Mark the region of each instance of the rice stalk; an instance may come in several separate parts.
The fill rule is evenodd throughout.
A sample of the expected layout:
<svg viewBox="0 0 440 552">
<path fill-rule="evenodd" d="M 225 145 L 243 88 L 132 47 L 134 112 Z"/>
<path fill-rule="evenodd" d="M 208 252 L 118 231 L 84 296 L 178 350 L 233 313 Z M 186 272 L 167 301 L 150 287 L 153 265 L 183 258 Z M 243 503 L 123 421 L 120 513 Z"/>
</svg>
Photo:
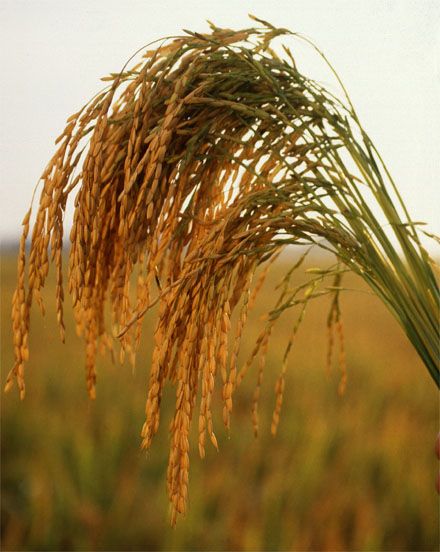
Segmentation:
<svg viewBox="0 0 440 552">
<path fill-rule="evenodd" d="M 329 293 L 333 298 L 327 324 L 329 343 L 327 365 L 331 364 L 335 340 L 339 340 L 340 393 L 345 385 L 345 351 L 339 301 L 342 274 L 349 269 L 360 275 L 400 324 L 439 386 L 438 343 L 439 292 L 431 261 L 395 185 L 380 156 L 364 130 L 346 93 L 342 101 L 299 71 L 293 55 L 284 43 L 281 55 L 270 46 L 275 39 L 301 36 L 254 18 L 259 26 L 237 31 L 212 26 L 210 35 L 185 31 L 185 35 L 168 38 L 152 49 L 142 49 L 142 58 L 135 66 L 104 78 L 107 86 L 71 117 L 57 140 L 58 148 L 41 176 L 42 188 L 29 250 L 26 254 L 31 211 L 25 216 L 18 260 L 18 279 L 12 310 L 15 364 L 7 378 L 6 389 L 17 383 L 21 399 L 25 396 L 24 366 L 28 358 L 29 312 L 34 301 L 45 313 L 41 293 L 52 261 L 56 272 L 56 308 L 61 337 L 64 341 L 63 308 L 65 288 L 71 297 L 77 332 L 84 339 L 87 392 L 95 399 L 97 350 L 106 348 L 113 355 L 113 336 L 119 336 L 121 362 L 127 354 L 133 364 L 141 336 L 143 315 L 155 304 L 158 308 L 141 446 L 148 450 L 159 427 L 161 398 L 166 381 L 173 383 L 176 393 L 167 480 L 173 522 L 187 508 L 190 428 L 194 416 L 198 416 L 198 449 L 203 458 L 207 439 L 218 448 L 212 420 L 212 402 L 217 382 L 222 391 L 224 424 L 229 428 L 235 390 L 258 356 L 260 362 L 252 412 L 254 431 L 258 433 L 258 404 L 268 343 L 276 320 L 288 309 L 298 306 L 300 311 L 287 345 L 276 389 L 276 401 L 271 430 L 275 433 L 279 422 L 288 357 L 308 302 Z M 310 246 L 280 283 L 280 294 L 246 364 L 238 366 L 240 343 L 247 316 L 266 273 L 253 285 L 254 273 L 261 264 L 270 265 L 286 245 Z M 337 262 L 327 270 L 309 271 L 309 281 L 292 289 L 290 278 L 314 245 L 334 253 Z M 76 193 L 73 225 L 71 229 L 67 284 L 63 283 L 63 222 L 67 198 Z M 110 322 L 104 315 L 105 304 L 110 305 Z M 232 328 L 232 312 L 238 311 L 237 323 Z M 136 270 L 135 293 L 131 289 Z"/>
</svg>

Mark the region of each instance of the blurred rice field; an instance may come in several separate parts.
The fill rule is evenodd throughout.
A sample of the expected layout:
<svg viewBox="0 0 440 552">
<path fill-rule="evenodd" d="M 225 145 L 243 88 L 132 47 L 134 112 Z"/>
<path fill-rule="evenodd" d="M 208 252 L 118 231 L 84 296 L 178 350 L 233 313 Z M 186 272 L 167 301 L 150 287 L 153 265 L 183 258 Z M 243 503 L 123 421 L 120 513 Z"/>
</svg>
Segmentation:
<svg viewBox="0 0 440 552">
<path fill-rule="evenodd" d="M 344 284 L 359 291 L 347 291 L 342 297 L 349 379 L 344 397 L 336 394 L 340 376 L 337 362 L 328 376 L 325 369 L 327 297 L 310 305 L 291 354 L 279 432 L 275 438 L 270 435 L 270 422 L 275 401 L 274 386 L 289 331 L 297 316 L 287 313 L 277 326 L 270 343 L 260 407 L 260 436 L 254 438 L 251 419 L 252 396 L 257 376 L 255 367 L 247 376 L 235 399 L 230 436 L 223 427 L 220 407 L 215 425 L 220 453 L 208 446 L 205 460 L 198 458 L 196 438 L 192 443 L 189 511 L 174 530 L 170 527 L 165 482 L 168 448 L 167 426 L 173 407 L 173 388 L 168 388 L 160 432 L 147 458 L 139 448 L 151 348 L 152 313 L 146 318 L 144 338 L 134 373 L 130 365 L 113 365 L 107 357 L 99 360 L 97 398 L 92 404 L 85 393 L 83 344 L 75 335 L 69 309 L 66 316 L 67 342 L 61 345 L 56 326 L 51 281 L 46 292 L 47 313 L 45 319 L 34 309 L 31 332 L 31 356 L 27 369 L 27 397 L 21 404 L 15 392 L 2 396 L 2 485 L 1 516 L 2 550 L 164 550 L 431 551 L 439 549 L 439 504 L 434 485 L 438 466 L 433 447 L 439 426 L 437 390 L 396 322 L 354 276 Z M 9 314 L 15 276 L 15 260 L 12 254 L 2 254 L 1 359 L 3 383 L 13 360 Z M 261 314 L 269 309 L 275 297 L 273 289 L 283 273 L 283 260 L 274 268 L 248 326 L 242 356 L 249 352 L 262 325 Z"/>
</svg>

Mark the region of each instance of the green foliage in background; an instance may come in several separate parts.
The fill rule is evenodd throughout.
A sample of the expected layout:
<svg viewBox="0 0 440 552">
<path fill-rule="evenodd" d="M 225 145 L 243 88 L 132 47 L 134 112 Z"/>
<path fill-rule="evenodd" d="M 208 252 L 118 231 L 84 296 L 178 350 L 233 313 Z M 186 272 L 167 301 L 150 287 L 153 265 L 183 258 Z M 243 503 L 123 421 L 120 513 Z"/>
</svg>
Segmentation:
<svg viewBox="0 0 440 552">
<path fill-rule="evenodd" d="M 338 398 L 337 391 L 340 377 L 337 366 L 326 376 L 325 299 L 310 304 L 289 361 L 284 404 L 277 437 L 269 435 L 274 399 L 273 387 L 281 365 L 285 336 L 294 321 L 295 313 L 280 320 L 272 337 L 261 403 L 259 439 L 253 437 L 250 409 L 257 372 L 251 372 L 238 393 L 234 407 L 230 439 L 217 419 L 220 454 L 209 447 L 205 460 L 198 459 L 196 440 L 192 441 L 189 509 L 184 520 L 174 529 L 170 528 L 164 480 L 169 443 L 166 422 L 161 426 L 157 442 L 146 459 L 138 447 L 152 344 L 146 338 L 139 353 L 136 371 L 101 360 L 98 366 L 99 387 L 96 401 L 91 403 L 82 388 L 83 350 L 69 317 L 66 321 L 68 340 L 64 346 L 58 341 L 52 279 L 47 287 L 47 316 L 33 315 L 27 398 L 21 404 L 14 393 L 2 398 L 2 550 L 377 550 L 425 551 L 439 548 L 438 505 L 434 484 L 437 468 L 433 445 L 438 428 L 436 391 L 417 354 L 386 309 L 354 278 L 345 280 L 346 287 L 362 288 L 364 292 L 348 292 L 341 298 L 347 341 L 348 381 L 345 397 Z M 3 381 L 12 361 L 9 311 L 15 276 L 15 260 L 4 256 L 2 266 L 2 363 Z M 258 318 L 272 305 L 273 287 L 286 270 L 282 262 L 266 284 L 243 341 L 243 358 L 250 350 L 263 323 Z M 170 420 L 173 409 L 172 388 L 165 396 L 164 419 Z M 155 316 L 152 312 L 145 322 L 147 336 Z"/>
</svg>

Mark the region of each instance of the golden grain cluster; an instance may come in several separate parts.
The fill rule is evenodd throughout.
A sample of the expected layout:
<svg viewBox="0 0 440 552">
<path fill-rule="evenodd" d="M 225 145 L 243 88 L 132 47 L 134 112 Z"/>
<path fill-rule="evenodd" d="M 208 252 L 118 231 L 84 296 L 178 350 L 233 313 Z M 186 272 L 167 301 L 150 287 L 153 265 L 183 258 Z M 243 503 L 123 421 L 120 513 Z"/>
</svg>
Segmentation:
<svg viewBox="0 0 440 552">
<path fill-rule="evenodd" d="M 41 294 L 52 258 L 56 272 L 56 307 L 61 336 L 64 340 L 63 307 L 65 287 L 71 298 L 78 332 L 85 341 L 87 386 L 90 397 L 95 397 L 97 351 L 108 349 L 113 354 L 115 336 L 119 337 L 121 361 L 127 354 L 132 362 L 141 338 L 142 317 L 153 304 L 159 305 L 141 445 L 147 449 L 159 427 L 161 398 L 165 382 L 172 381 L 176 391 L 176 405 L 171 427 L 171 442 L 167 481 L 173 520 L 187 508 L 190 423 L 197 418 L 199 453 L 204 457 L 207 438 L 217 447 L 212 417 L 212 401 L 217 381 L 223 400 L 223 421 L 229 428 L 235 388 L 258 356 L 258 381 L 252 413 L 255 432 L 258 428 L 258 402 L 266 352 L 274 322 L 285 309 L 298 304 L 300 311 L 290 337 L 277 384 L 272 429 L 275 433 L 282 404 L 287 357 L 308 300 L 330 291 L 335 295 L 328 321 L 330 362 L 335 327 L 343 344 L 338 302 L 341 272 L 347 268 L 358 271 L 387 303 L 391 303 L 389 274 L 381 278 L 381 270 L 396 259 L 385 248 L 381 231 L 371 232 L 375 219 L 360 200 L 359 181 L 379 194 L 382 185 L 369 141 L 358 128 L 355 112 L 298 71 L 289 49 L 273 51 L 270 41 L 289 32 L 261 22 L 263 26 L 236 32 L 213 27 L 210 35 L 191 33 L 162 42 L 157 48 L 143 52 L 139 64 L 105 78 L 111 83 L 68 120 L 57 150 L 41 177 L 43 184 L 26 265 L 26 244 L 31 212 L 26 215 L 19 256 L 17 289 L 13 301 L 15 364 L 6 383 L 8 389 L 16 379 L 22 398 L 25 392 L 24 364 L 28 357 L 29 312 L 33 300 L 44 310 Z M 336 254 L 340 262 L 328 272 L 314 273 L 305 285 L 292 289 L 289 272 L 282 283 L 280 296 L 246 364 L 238 367 L 240 342 L 247 315 L 270 264 L 286 244 L 318 244 Z M 67 280 L 63 285 L 63 219 L 68 195 L 76 191 Z M 252 279 L 259 264 L 268 262 L 257 282 Z M 340 150 L 345 148 L 356 162 L 348 165 Z M 319 286 L 330 275 L 334 284 L 320 292 Z M 344 351 L 340 346 L 340 366 L 345 366 Z M 235 309 L 238 321 L 231 328 L 231 316 Z M 110 322 L 105 315 L 105 305 L 110 304 Z M 408 282 L 402 281 L 401 293 L 406 294 Z"/>
</svg>

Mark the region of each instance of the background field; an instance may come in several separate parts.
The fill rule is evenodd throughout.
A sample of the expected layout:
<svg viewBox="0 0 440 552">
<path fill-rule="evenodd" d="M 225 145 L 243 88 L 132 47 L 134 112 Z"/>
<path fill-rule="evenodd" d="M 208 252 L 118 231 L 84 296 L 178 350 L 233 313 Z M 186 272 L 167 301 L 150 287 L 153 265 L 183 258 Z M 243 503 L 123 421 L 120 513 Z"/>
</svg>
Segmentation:
<svg viewBox="0 0 440 552">
<path fill-rule="evenodd" d="M 328 377 L 325 370 L 327 298 L 318 301 L 310 307 L 290 358 L 284 403 L 278 435 L 273 439 L 269 429 L 274 400 L 274 386 L 286 338 L 295 313 L 287 313 L 277 327 L 270 346 L 260 409 L 261 435 L 254 439 L 250 411 L 257 370 L 250 372 L 236 398 L 230 437 L 217 419 L 215 428 L 221 452 L 208 447 L 206 460 L 199 460 L 194 440 L 191 460 L 189 513 L 173 530 L 169 525 L 165 478 L 168 449 L 167 423 L 172 407 L 172 388 L 168 390 L 160 432 L 147 459 L 139 447 L 149 363 L 151 316 L 145 322 L 145 336 L 134 374 L 129 365 L 112 365 L 108 358 L 99 361 L 97 400 L 91 404 L 85 393 L 82 344 L 74 333 L 71 316 L 67 316 L 67 344 L 59 343 L 53 306 L 53 289 L 48 285 L 46 319 L 35 311 L 32 318 L 31 357 L 27 370 L 27 398 L 21 404 L 15 392 L 2 397 L 2 546 L 4 550 L 355 550 L 432 551 L 439 547 L 438 504 L 434 483 L 438 467 L 433 450 L 438 427 L 438 396 L 432 381 L 395 321 L 357 279 L 350 277 L 345 285 L 364 291 L 348 292 L 342 298 L 348 362 L 348 384 L 344 398 L 337 397 L 339 377 L 337 364 Z M 15 275 L 15 262 L 11 254 L 2 254 L 1 360 L 3 382 L 12 360 L 9 314 Z M 285 259 L 275 267 L 248 326 L 242 353 L 250 350 L 261 324 L 259 317 L 274 301 L 273 289 L 289 260 Z"/>
</svg>

